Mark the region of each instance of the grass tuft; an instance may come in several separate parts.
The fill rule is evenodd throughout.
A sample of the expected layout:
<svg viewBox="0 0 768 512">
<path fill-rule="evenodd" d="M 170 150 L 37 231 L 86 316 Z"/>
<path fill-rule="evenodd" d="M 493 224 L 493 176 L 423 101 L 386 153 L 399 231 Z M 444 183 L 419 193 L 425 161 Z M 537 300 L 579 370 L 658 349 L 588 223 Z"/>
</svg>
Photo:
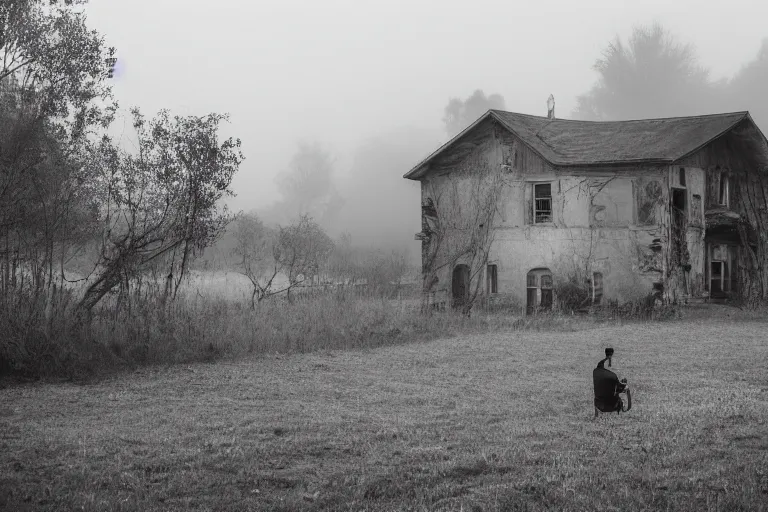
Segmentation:
<svg viewBox="0 0 768 512">
<path fill-rule="evenodd" d="M 303 354 L 274 353 L 210 363 L 143 367 L 88 386 L 38 383 L 0 389 L 0 510 L 485 510 L 766 510 L 768 486 L 768 349 L 765 319 L 723 321 L 735 308 L 703 308 L 684 311 L 682 321 L 579 324 L 556 330 L 493 330 L 505 320 L 476 315 L 474 319 L 441 318 L 474 331 L 430 342 L 353 350 L 319 350 Z M 617 350 L 613 369 L 630 380 L 634 408 L 627 414 L 603 414 L 593 422 L 591 371 L 609 344 Z"/>
</svg>

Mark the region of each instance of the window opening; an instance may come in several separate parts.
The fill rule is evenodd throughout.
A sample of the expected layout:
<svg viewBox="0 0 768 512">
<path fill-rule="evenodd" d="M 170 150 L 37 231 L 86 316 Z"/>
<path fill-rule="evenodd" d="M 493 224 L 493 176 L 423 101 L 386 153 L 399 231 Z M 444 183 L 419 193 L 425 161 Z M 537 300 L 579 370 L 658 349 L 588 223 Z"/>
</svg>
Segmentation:
<svg viewBox="0 0 768 512">
<path fill-rule="evenodd" d="M 534 223 L 543 223 L 552 222 L 552 200 L 551 185 L 549 182 L 544 184 L 534 184 Z"/>
</svg>

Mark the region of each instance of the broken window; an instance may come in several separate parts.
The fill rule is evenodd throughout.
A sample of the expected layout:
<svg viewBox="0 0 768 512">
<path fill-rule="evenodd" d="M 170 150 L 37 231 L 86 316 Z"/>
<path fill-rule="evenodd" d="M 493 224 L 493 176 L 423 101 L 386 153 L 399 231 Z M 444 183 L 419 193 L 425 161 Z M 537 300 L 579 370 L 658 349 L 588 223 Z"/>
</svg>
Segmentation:
<svg viewBox="0 0 768 512">
<path fill-rule="evenodd" d="M 598 272 L 594 272 L 592 282 L 592 300 L 593 304 L 600 304 L 602 299 L 603 293 L 603 277 L 602 273 Z"/>
<path fill-rule="evenodd" d="M 714 297 L 721 297 L 727 294 L 737 291 L 738 287 L 738 256 L 737 247 L 723 244 L 709 245 L 709 285 L 710 295 Z"/>
<path fill-rule="evenodd" d="M 657 208 L 661 200 L 663 194 L 661 184 L 654 180 L 649 182 L 637 181 L 636 188 L 637 224 L 642 226 L 658 224 L 657 213 Z"/>
<path fill-rule="evenodd" d="M 553 302 L 553 282 L 552 275 L 549 269 L 543 268 L 531 270 L 527 275 L 526 281 L 527 289 L 527 313 L 530 314 L 538 310 L 551 310 Z"/>
<path fill-rule="evenodd" d="M 719 183 L 718 205 L 728 207 L 729 205 L 729 180 L 727 175 L 725 172 L 721 172 Z"/>
<path fill-rule="evenodd" d="M 710 290 L 712 295 L 715 296 L 727 291 L 726 287 L 728 283 L 727 277 L 727 263 L 723 261 L 712 261 L 710 266 L 711 284 Z"/>
<path fill-rule="evenodd" d="M 489 295 L 498 293 L 497 288 L 497 265 L 493 264 L 487 266 L 487 292 Z"/>
<path fill-rule="evenodd" d="M 552 222 L 552 202 L 551 183 L 534 184 L 534 223 L 545 223 Z"/>
</svg>

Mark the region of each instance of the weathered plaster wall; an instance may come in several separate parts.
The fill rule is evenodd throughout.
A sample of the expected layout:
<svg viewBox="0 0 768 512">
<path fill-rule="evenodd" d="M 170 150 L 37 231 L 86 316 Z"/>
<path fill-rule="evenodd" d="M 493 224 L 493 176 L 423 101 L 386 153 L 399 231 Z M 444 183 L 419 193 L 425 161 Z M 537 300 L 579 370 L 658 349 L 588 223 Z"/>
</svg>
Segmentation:
<svg viewBox="0 0 768 512">
<path fill-rule="evenodd" d="M 606 298 L 624 300 L 635 298 L 638 294 L 638 287 L 645 287 L 647 292 L 651 290 L 655 275 L 641 273 L 635 257 L 638 233 L 623 229 L 553 228 L 526 227 L 526 228 L 500 230 L 491 250 L 491 260 L 498 265 L 498 293 L 508 294 L 522 304 L 526 299 L 526 275 L 531 269 L 545 267 L 551 270 L 555 279 L 567 276 L 576 269 L 581 270 L 587 265 L 589 273 L 600 272 L 603 276 L 603 293 Z"/>
<path fill-rule="evenodd" d="M 556 278 L 565 277 L 577 267 L 585 276 L 599 271 L 603 276 L 603 294 L 606 299 L 628 300 L 651 292 L 654 282 L 661 281 L 664 268 L 661 249 L 655 252 L 649 248 L 655 240 L 665 242 L 665 217 L 671 171 L 668 167 L 628 168 L 558 169 L 551 167 L 505 130 L 482 127 L 486 143 L 460 144 L 459 155 L 447 154 L 422 183 L 423 199 L 449 182 L 450 173 L 469 158 L 477 158 L 477 151 L 482 152 L 489 162 L 502 166 L 505 180 L 497 217 L 495 239 L 491 247 L 489 264 L 497 264 L 497 294 L 493 301 L 523 307 L 526 299 L 526 275 L 533 268 L 548 267 Z M 549 181 L 552 185 L 553 220 L 545 225 L 531 224 L 532 183 Z M 658 191 L 651 222 L 639 226 L 637 211 L 638 188 L 651 182 L 658 184 L 648 190 Z M 450 302 L 452 269 L 445 267 L 439 272 L 433 300 Z M 704 175 L 699 171 L 690 173 L 691 184 L 699 194 Z M 695 233 L 691 232 L 689 246 L 698 244 Z M 696 267 L 700 273 L 703 264 L 697 261 Z M 486 277 L 481 275 L 483 292 Z"/>
</svg>

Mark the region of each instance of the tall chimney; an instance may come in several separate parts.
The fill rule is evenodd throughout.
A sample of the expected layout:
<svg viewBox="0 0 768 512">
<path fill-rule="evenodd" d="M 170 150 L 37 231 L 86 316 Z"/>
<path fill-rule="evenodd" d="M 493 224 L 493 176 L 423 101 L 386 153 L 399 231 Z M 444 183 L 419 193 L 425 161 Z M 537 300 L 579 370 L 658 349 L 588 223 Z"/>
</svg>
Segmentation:
<svg viewBox="0 0 768 512">
<path fill-rule="evenodd" d="M 550 119 L 555 119 L 555 102 L 553 94 L 550 94 L 550 95 L 547 101 L 548 115 L 546 116 Z"/>
</svg>

